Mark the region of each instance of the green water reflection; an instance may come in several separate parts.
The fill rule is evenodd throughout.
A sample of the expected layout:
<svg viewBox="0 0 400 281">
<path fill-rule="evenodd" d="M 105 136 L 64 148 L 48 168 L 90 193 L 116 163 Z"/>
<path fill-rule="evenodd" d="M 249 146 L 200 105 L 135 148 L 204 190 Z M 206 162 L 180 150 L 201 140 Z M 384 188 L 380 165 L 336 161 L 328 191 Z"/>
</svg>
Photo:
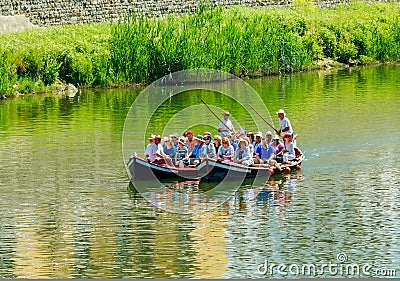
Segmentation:
<svg viewBox="0 0 400 281">
<path fill-rule="evenodd" d="M 264 186 L 253 187 L 245 183 L 231 199 L 211 212 L 186 215 L 166 213 L 152 206 L 131 188 L 122 160 L 121 141 L 125 117 L 140 89 L 83 91 L 73 98 L 47 95 L 21 97 L 0 102 L 0 248 L 0 278 L 60 278 L 187 277 L 217 278 L 222 277 L 262 278 L 256 267 L 266 259 L 276 263 L 292 264 L 336 262 L 336 254 L 346 253 L 350 263 L 370 263 L 374 270 L 379 268 L 396 269 L 400 275 L 400 188 L 400 169 L 398 163 L 400 145 L 400 131 L 396 126 L 400 117 L 400 69 L 396 64 L 370 67 L 305 73 L 288 76 L 245 80 L 260 94 L 272 116 L 273 123 L 277 124 L 275 113 L 280 107 L 285 109 L 299 138 L 298 144 L 307 155 L 301 174 L 285 180 L 277 179 Z M 149 131 L 160 132 L 173 114 L 187 106 L 201 103 L 200 98 L 206 98 L 209 103 L 226 109 L 249 130 L 254 130 L 245 110 L 230 99 L 214 93 L 192 92 L 178 95 L 161 106 L 150 123 Z M 216 124 L 201 124 L 192 128 L 197 132 L 214 129 Z M 181 121 L 183 127 L 202 118 L 194 112 L 192 118 Z M 180 196 L 197 191 L 190 186 L 183 186 Z"/>
</svg>

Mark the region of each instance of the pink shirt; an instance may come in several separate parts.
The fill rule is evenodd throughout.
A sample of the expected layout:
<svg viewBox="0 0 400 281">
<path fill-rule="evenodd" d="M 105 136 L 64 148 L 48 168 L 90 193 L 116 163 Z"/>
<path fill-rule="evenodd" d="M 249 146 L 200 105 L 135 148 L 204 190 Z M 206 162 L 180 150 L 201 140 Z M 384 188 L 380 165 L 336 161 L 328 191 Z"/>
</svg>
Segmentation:
<svg viewBox="0 0 400 281">
<path fill-rule="evenodd" d="M 272 143 L 270 144 L 275 150 L 274 154 L 276 155 L 277 154 L 284 148 L 284 146 L 280 141 L 278 145 L 274 145 L 276 144 L 274 142 L 270 142 Z"/>
</svg>

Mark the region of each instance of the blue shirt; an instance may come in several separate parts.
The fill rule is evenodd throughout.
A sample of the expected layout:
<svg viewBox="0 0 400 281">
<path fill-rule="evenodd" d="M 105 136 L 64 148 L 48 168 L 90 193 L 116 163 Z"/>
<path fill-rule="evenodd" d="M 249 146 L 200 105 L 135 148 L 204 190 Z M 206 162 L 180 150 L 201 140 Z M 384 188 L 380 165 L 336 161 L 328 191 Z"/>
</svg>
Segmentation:
<svg viewBox="0 0 400 281">
<path fill-rule="evenodd" d="M 256 152 L 257 147 L 261 145 L 261 142 L 257 144 L 255 140 L 253 142 L 254 151 L 256 154 L 255 150 Z"/>
<path fill-rule="evenodd" d="M 186 146 L 184 146 L 183 149 L 178 149 L 177 152 L 177 160 L 180 160 L 186 157 L 186 155 L 188 152 L 188 150 Z"/>
<path fill-rule="evenodd" d="M 166 147 L 163 148 L 164 152 L 164 154 L 168 155 L 171 159 L 172 158 L 174 157 L 176 152 L 176 148 L 173 146 L 172 145 L 170 149 L 169 149 Z"/>
<path fill-rule="evenodd" d="M 256 154 L 258 154 L 260 159 L 269 159 L 274 153 L 274 148 L 270 145 L 268 143 L 265 149 L 262 145 L 258 145 L 256 149 Z"/>
<path fill-rule="evenodd" d="M 221 156 L 233 156 L 234 152 L 234 148 L 232 146 L 228 146 L 226 149 L 221 145 L 218 150 L 218 154 Z"/>
<path fill-rule="evenodd" d="M 245 146 L 243 151 L 240 151 L 240 150 L 238 147 L 235 151 L 234 155 L 233 160 L 239 160 L 241 159 L 246 160 L 250 160 L 252 159 L 252 155 L 250 155 L 250 151 L 248 147 L 249 146 Z"/>
<path fill-rule="evenodd" d="M 236 151 L 238 144 L 237 140 L 233 140 L 232 142 L 231 140 L 231 146 L 233 147 L 234 151 Z"/>
<path fill-rule="evenodd" d="M 203 153 L 203 155 L 207 153 L 206 152 L 205 148 L 204 143 L 200 143 L 202 144 L 195 145 L 195 146 L 192 151 L 192 157 L 195 158 L 199 158 Z"/>
</svg>

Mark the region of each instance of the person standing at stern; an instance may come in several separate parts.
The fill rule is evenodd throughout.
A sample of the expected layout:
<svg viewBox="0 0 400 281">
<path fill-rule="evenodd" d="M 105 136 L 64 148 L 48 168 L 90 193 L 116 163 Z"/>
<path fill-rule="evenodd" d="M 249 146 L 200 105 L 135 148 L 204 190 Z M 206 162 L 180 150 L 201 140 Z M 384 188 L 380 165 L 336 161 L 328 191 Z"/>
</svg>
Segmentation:
<svg viewBox="0 0 400 281">
<path fill-rule="evenodd" d="M 279 118 L 280 130 L 276 133 L 280 136 L 284 136 L 285 134 L 289 134 L 293 135 L 293 130 L 290 121 L 286 116 L 285 111 L 282 109 L 280 109 L 277 113 L 277 114 Z"/>
<path fill-rule="evenodd" d="M 229 118 L 230 116 L 229 112 L 225 112 L 223 116 L 225 116 L 224 117 L 223 121 L 222 119 L 218 127 L 218 132 L 220 132 L 221 138 L 223 138 L 227 136 L 230 132 L 234 132 L 234 128 L 232 123 L 231 122 Z"/>
</svg>

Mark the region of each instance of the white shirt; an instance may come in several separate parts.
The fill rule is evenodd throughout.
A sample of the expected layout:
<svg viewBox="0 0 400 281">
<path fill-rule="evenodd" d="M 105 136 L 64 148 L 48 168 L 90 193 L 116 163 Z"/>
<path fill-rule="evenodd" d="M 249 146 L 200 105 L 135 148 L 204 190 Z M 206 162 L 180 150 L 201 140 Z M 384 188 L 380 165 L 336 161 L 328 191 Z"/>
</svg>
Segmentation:
<svg viewBox="0 0 400 281">
<path fill-rule="evenodd" d="M 148 144 L 145 151 L 145 155 L 150 155 L 150 148 L 152 144 Z"/>
<path fill-rule="evenodd" d="M 295 152 L 294 148 L 295 146 L 293 142 L 291 142 L 288 144 L 287 145 L 285 141 L 284 147 L 285 145 L 285 150 L 288 152 L 284 154 L 283 157 L 284 162 L 286 162 L 290 160 L 296 159 Z"/>
<path fill-rule="evenodd" d="M 157 160 L 157 155 L 155 154 L 163 154 L 163 149 L 161 144 L 156 145 L 154 142 L 150 147 L 149 150 L 149 159 L 152 163 L 156 158 Z"/>
<path fill-rule="evenodd" d="M 218 129 L 225 130 L 227 130 L 227 127 L 229 127 L 233 132 L 234 128 L 230 120 L 229 119 L 227 120 L 223 119 L 220 123 L 218 127 Z M 222 138 L 226 137 L 227 132 L 220 132 L 221 138 Z"/>
<path fill-rule="evenodd" d="M 279 120 L 280 126 L 281 135 L 283 136 L 283 134 L 290 133 L 288 134 L 293 134 L 293 132 L 291 124 L 288 118 L 286 117 L 284 117 L 281 121 L 281 119 Z M 285 132 L 281 131 L 286 128 L 289 127 L 289 130 Z"/>
</svg>

